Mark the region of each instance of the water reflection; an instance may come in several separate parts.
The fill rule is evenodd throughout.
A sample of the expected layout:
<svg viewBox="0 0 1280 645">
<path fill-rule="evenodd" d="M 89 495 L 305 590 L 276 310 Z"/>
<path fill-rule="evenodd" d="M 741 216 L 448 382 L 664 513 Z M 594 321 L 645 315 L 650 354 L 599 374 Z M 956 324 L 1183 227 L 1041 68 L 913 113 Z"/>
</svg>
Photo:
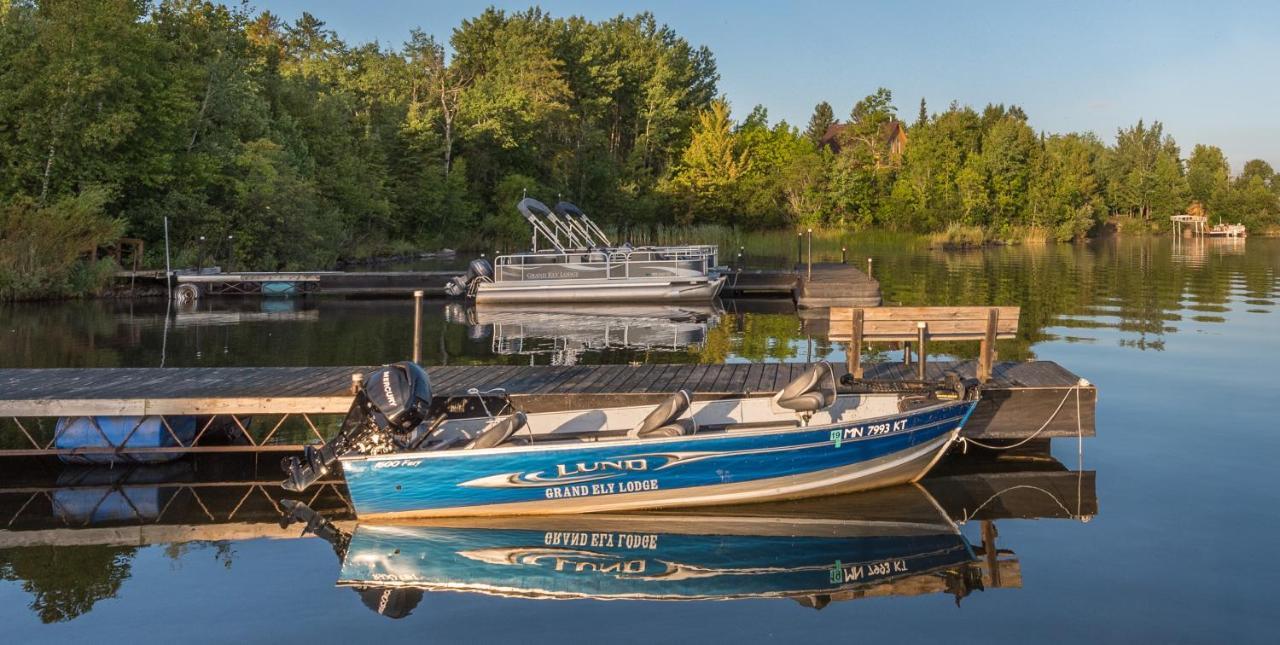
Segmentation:
<svg viewBox="0 0 1280 645">
<path fill-rule="evenodd" d="M 128 582 L 138 549 L 159 545 L 175 562 L 193 550 L 208 550 L 229 568 L 238 543 L 251 539 L 319 536 L 329 540 L 341 564 L 337 584 L 354 589 L 364 605 L 388 617 L 407 616 L 428 591 L 460 591 L 534 598 L 621 598 L 666 600 L 786 598 L 817 609 L 832 601 L 883 595 L 946 593 L 961 598 L 980 588 L 1021 586 L 1020 566 L 1012 551 L 995 547 L 994 521 L 1015 518 L 1089 518 L 1098 512 L 1093 472 L 1068 470 L 1048 456 L 950 459 L 921 484 L 861 494 L 784 503 L 643 514 L 356 525 L 341 481 L 330 481 L 302 500 L 285 499 L 271 459 L 207 456 L 164 465 L 119 468 L 42 465 L 11 468 L 0 479 L 0 577 L 19 583 L 42 622 L 62 622 L 90 612 L 99 600 L 116 597 Z"/>
<path fill-rule="evenodd" d="M 357 588 L 406 588 L 427 591 L 462 591 L 540 599 L 725 600 L 751 598 L 789 598 L 814 607 L 825 606 L 835 595 L 892 594 L 895 588 L 940 586 L 961 598 L 982 585 L 976 557 L 964 535 L 920 487 L 905 487 L 869 500 L 841 499 L 737 509 L 712 509 L 686 513 L 579 516 L 575 517 L 444 521 L 410 524 L 360 524 L 349 540 L 337 584 Z M 851 504 L 870 502 L 875 505 L 859 509 Z"/>
<path fill-rule="evenodd" d="M 1280 292 L 1280 240 L 1171 240 L 1167 238 L 1117 238 L 1080 245 L 1019 246 L 964 252 L 940 252 L 900 245 L 857 248 L 857 240 L 850 240 L 850 257 L 875 256 L 886 304 L 927 305 L 1017 304 L 1023 307 L 1018 338 L 1000 342 L 1000 357 L 1011 360 L 1034 358 L 1036 344 L 1054 341 L 1100 344 L 1144 351 L 1163 351 L 1172 336 L 1229 324 L 1239 315 L 1273 314 Z M 374 364 L 403 359 L 412 352 L 412 304 L 408 299 L 350 300 L 339 298 L 265 299 L 207 298 L 189 308 L 170 308 L 161 300 L 28 303 L 0 306 L 0 367 L 288 365 Z M 704 308 L 640 308 L 632 310 L 535 307 L 524 311 L 464 307 L 459 303 L 429 301 L 424 312 L 423 360 L 434 365 L 482 363 L 655 363 L 804 360 L 812 355 L 837 356 L 844 351 L 806 328 L 787 299 L 755 301 L 731 300 Z M 841 239 L 815 240 L 816 259 L 839 259 Z M 935 348 L 958 358 L 973 358 L 976 343 Z"/>
<path fill-rule="evenodd" d="M 90 611 L 99 600 L 116 597 L 131 574 L 132 561 L 141 548 L 162 544 L 166 555 L 176 562 L 191 549 L 211 549 L 229 567 L 235 541 L 263 538 L 297 538 L 299 531 L 282 528 L 278 468 L 275 460 L 234 457 L 195 457 L 162 465 L 118 466 L 62 466 L 54 463 L 7 460 L 0 481 L 0 579 L 20 582 L 23 590 L 31 596 L 30 608 L 46 623 L 71 620 Z M 353 518 L 340 481 L 328 481 L 308 501 L 333 521 L 343 522 Z"/>
<path fill-rule="evenodd" d="M 719 303 L 704 306 L 688 305 L 546 304 L 538 305 L 466 304 L 455 302 L 446 305 L 444 311 L 446 322 L 467 326 L 470 338 L 491 340 L 490 351 L 496 355 L 548 356 L 551 365 L 576 365 L 586 353 L 614 350 L 666 351 L 672 352 L 698 350 L 705 345 L 709 328 L 717 324 L 722 313 Z"/>
</svg>

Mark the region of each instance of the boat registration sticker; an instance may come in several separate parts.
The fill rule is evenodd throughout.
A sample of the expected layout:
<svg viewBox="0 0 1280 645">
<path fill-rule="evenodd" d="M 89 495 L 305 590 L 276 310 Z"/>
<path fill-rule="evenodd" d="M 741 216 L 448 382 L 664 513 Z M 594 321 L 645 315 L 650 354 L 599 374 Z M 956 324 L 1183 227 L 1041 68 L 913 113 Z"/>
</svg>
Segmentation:
<svg viewBox="0 0 1280 645">
<path fill-rule="evenodd" d="M 830 440 L 834 443 L 834 447 L 839 448 L 845 440 L 877 436 L 899 432 L 907 429 L 907 419 L 899 419 L 899 420 L 833 430 L 830 434 Z"/>
</svg>

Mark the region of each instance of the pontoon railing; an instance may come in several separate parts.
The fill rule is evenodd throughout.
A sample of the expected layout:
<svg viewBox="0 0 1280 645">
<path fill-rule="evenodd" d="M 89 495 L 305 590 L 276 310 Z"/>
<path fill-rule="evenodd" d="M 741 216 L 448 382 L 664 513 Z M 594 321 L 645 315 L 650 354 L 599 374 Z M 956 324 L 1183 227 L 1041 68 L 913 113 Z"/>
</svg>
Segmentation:
<svg viewBox="0 0 1280 645">
<path fill-rule="evenodd" d="M 692 277 L 705 276 L 712 267 L 713 256 L 691 249 L 680 249 L 673 252 L 666 249 L 632 250 L 608 249 L 610 250 L 525 253 L 498 256 L 494 261 L 494 281 L 498 283 L 531 280 L 589 280 L 655 277 Z M 570 275 L 549 276 L 537 274 L 533 277 L 527 277 L 528 269 L 551 268 L 562 265 Z"/>
</svg>

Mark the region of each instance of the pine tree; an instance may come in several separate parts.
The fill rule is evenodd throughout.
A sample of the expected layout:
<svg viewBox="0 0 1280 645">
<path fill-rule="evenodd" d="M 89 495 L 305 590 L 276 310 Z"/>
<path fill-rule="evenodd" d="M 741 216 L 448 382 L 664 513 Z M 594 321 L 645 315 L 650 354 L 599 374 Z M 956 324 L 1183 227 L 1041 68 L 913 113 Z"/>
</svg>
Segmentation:
<svg viewBox="0 0 1280 645">
<path fill-rule="evenodd" d="M 835 124 L 834 113 L 830 104 L 824 101 L 816 105 L 808 126 L 805 132 L 805 137 L 813 143 L 815 147 L 819 146 L 822 138 L 830 127 Z"/>
<path fill-rule="evenodd" d="M 928 115 L 925 97 L 921 97 L 918 115 L 915 126 L 922 126 L 926 124 L 928 120 Z"/>
</svg>

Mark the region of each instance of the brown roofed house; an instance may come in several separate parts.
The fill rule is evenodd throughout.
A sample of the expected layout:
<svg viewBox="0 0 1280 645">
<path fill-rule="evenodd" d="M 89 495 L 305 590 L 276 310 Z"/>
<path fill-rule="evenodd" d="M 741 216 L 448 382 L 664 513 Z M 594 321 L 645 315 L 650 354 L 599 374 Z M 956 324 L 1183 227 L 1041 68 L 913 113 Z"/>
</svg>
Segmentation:
<svg viewBox="0 0 1280 645">
<path fill-rule="evenodd" d="M 904 152 L 908 137 L 904 122 L 893 119 L 882 124 L 880 128 L 880 140 L 888 149 L 890 161 L 898 161 Z M 849 124 L 843 123 L 833 123 L 819 140 L 819 148 L 828 148 L 838 155 L 841 149 L 841 134 Z"/>
</svg>

